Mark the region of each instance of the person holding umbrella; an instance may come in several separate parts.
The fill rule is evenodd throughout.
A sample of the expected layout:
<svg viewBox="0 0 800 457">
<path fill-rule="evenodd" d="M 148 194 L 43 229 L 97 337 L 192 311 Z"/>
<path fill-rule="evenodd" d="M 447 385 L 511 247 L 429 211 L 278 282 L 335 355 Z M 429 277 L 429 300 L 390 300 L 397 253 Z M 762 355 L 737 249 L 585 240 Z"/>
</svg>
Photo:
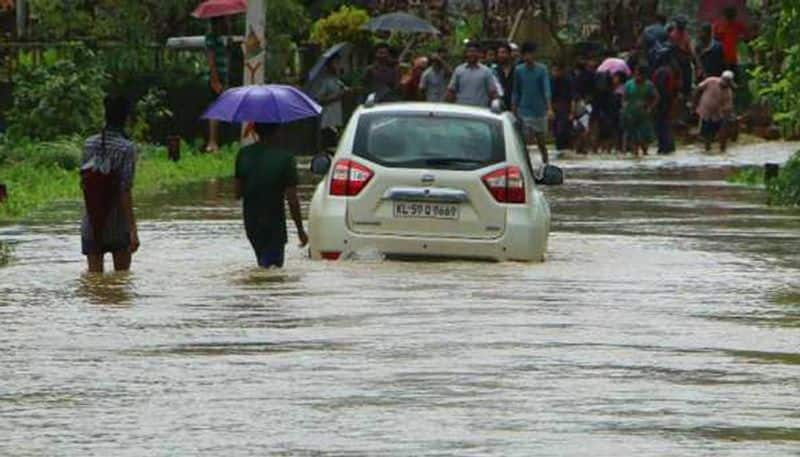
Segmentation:
<svg viewBox="0 0 800 457">
<path fill-rule="evenodd" d="M 269 123 L 256 123 L 255 129 L 260 141 L 242 148 L 237 155 L 235 173 L 235 191 L 237 199 L 242 199 L 245 230 L 256 256 L 258 264 L 261 268 L 284 267 L 285 246 L 288 242 L 284 201 L 288 202 L 290 213 L 296 227 L 301 247 L 307 246 L 308 238 L 304 228 L 297 189 L 299 181 L 296 160 L 291 153 L 278 146 L 280 131 L 279 124 Z"/>
<path fill-rule="evenodd" d="M 228 90 L 206 111 L 204 118 L 235 122 L 254 122 L 259 141 L 242 148 L 237 156 L 235 171 L 235 197 L 243 199 L 243 214 L 246 233 L 253 249 L 259 266 L 263 268 L 283 268 L 287 233 L 284 201 L 288 202 L 291 216 L 296 226 L 301 248 L 307 245 L 308 237 L 303 224 L 297 190 L 298 178 L 296 161 L 291 153 L 279 145 L 280 125 L 319 115 L 323 109 L 306 95 L 294 87 L 282 85 L 243 86 Z"/>
<path fill-rule="evenodd" d="M 339 69 L 340 54 L 335 54 L 326 61 L 323 73 L 311 87 L 311 94 L 323 108 L 320 124 L 323 148 L 330 148 L 336 146 L 340 129 L 343 125 L 343 114 L 342 99 L 350 90 L 339 78 Z"/>
</svg>

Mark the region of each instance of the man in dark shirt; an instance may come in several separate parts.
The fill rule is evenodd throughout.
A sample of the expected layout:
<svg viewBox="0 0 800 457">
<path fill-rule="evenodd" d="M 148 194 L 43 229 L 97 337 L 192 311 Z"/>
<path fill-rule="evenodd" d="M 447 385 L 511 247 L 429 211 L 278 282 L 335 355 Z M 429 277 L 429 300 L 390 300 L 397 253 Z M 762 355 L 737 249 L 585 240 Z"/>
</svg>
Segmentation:
<svg viewBox="0 0 800 457">
<path fill-rule="evenodd" d="M 497 49 L 496 59 L 497 61 L 494 69 L 497 79 L 503 90 L 503 101 L 505 109 L 510 109 L 511 107 L 515 65 L 512 59 L 512 51 L 509 44 L 503 42 Z"/>
<path fill-rule="evenodd" d="M 278 124 L 256 124 L 259 142 L 242 148 L 237 156 L 235 173 L 236 196 L 243 199 L 244 222 L 247 235 L 256 255 L 259 266 L 263 268 L 283 267 L 285 246 L 287 242 L 287 232 L 284 200 L 288 201 L 290 212 L 296 226 L 301 248 L 308 244 L 308 237 L 304 229 L 297 192 L 298 178 L 296 161 L 290 152 L 275 146 L 279 129 Z"/>
<path fill-rule="evenodd" d="M 653 74 L 652 79 L 660 98 L 655 110 L 654 117 L 656 134 L 658 142 L 658 154 L 669 154 L 675 151 L 675 143 L 672 131 L 672 113 L 675 102 L 679 95 L 682 87 L 681 72 L 674 61 L 669 64 L 661 65 Z"/>
<path fill-rule="evenodd" d="M 712 25 L 708 23 L 704 23 L 701 28 L 698 45 L 696 51 L 697 58 L 699 62 L 697 66 L 697 81 L 702 81 L 711 76 L 721 76 L 725 66 L 722 44 L 714 38 L 713 33 Z"/>
<path fill-rule="evenodd" d="M 596 76 L 597 62 L 597 58 L 589 56 L 579 59 L 574 76 L 574 86 L 576 98 L 580 99 L 586 103 L 591 104 L 593 95 Z"/>
<path fill-rule="evenodd" d="M 376 46 L 374 63 L 366 69 L 365 81 L 368 92 L 376 94 L 377 101 L 394 101 L 400 99 L 399 89 L 400 87 L 400 72 L 392 58 L 389 44 L 381 43 Z"/>
<path fill-rule="evenodd" d="M 555 62 L 551 68 L 551 81 L 552 103 L 554 112 L 553 129 L 555 138 L 556 148 L 559 151 L 569 148 L 571 138 L 572 126 L 572 120 L 575 108 L 574 103 L 575 99 L 573 83 L 572 79 L 568 73 L 564 71 L 564 65 L 559 62 Z"/>
</svg>

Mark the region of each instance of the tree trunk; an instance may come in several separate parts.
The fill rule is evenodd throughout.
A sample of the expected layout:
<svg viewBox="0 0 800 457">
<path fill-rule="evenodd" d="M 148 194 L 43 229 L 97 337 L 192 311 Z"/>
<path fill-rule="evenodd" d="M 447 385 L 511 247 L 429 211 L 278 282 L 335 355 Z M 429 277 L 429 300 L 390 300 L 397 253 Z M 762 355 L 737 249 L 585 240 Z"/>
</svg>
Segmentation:
<svg viewBox="0 0 800 457">
<path fill-rule="evenodd" d="M 489 29 L 490 18 L 489 17 L 489 0 L 481 0 L 482 6 L 483 18 L 481 38 L 486 38 L 486 35 Z"/>
</svg>

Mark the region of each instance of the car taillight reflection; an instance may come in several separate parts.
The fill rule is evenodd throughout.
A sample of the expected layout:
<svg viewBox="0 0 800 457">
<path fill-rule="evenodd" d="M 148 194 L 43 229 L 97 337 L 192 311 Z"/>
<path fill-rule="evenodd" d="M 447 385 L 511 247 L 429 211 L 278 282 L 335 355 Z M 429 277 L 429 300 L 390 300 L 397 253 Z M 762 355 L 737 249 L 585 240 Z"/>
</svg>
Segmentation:
<svg viewBox="0 0 800 457">
<path fill-rule="evenodd" d="M 487 188 L 494 198 L 500 203 L 523 204 L 526 202 L 526 196 L 524 178 L 520 168 L 516 166 L 509 166 L 486 175 L 482 179 Z"/>
<path fill-rule="evenodd" d="M 374 174 L 370 169 L 356 162 L 349 160 L 340 160 L 334 167 L 331 180 L 330 189 L 331 196 L 357 196 L 366 186 L 372 178 Z"/>
</svg>

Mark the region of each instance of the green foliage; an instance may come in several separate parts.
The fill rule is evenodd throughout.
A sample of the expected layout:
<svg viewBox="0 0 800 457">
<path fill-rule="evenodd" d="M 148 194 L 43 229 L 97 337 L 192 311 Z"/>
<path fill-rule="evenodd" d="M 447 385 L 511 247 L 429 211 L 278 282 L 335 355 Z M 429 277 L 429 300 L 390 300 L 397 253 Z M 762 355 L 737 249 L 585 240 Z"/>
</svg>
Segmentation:
<svg viewBox="0 0 800 457">
<path fill-rule="evenodd" d="M 356 7 L 342 6 L 339 10 L 315 22 L 311 30 L 311 41 L 326 48 L 340 42 L 349 42 L 356 46 L 361 47 L 369 45 L 371 37 L 371 33 L 360 29 L 364 24 L 369 21 L 369 14 L 364 10 Z"/>
<path fill-rule="evenodd" d="M 800 151 L 795 156 L 786 163 L 781 169 L 778 176 L 765 185 L 769 195 L 769 200 L 770 204 L 787 206 L 800 206 Z M 729 182 L 754 186 L 760 186 L 764 185 L 764 171 L 761 167 L 744 168 L 739 171 L 728 179 Z"/>
<path fill-rule="evenodd" d="M 65 135 L 84 134 L 102 125 L 104 92 L 103 87 L 106 82 L 106 73 L 95 65 L 93 54 L 85 49 L 79 49 L 74 52 L 72 59 L 63 59 L 50 63 L 46 62 L 38 66 L 21 66 L 14 76 L 14 104 L 8 113 L 10 135 L 16 137 L 28 137 L 36 139 L 53 139 Z"/>
<path fill-rule="evenodd" d="M 0 241 L 0 267 L 4 266 L 10 263 L 12 255 L 12 249 L 11 245 Z"/>
<path fill-rule="evenodd" d="M 82 154 L 82 140 L 78 137 L 67 137 L 53 141 L 37 142 L 25 138 L 13 141 L 4 137 L 0 143 L 0 167 L 25 163 L 38 167 L 45 168 L 54 166 L 66 170 L 76 170 L 79 166 Z"/>
<path fill-rule="evenodd" d="M 789 206 L 800 206 L 800 151 L 781 169 L 778 177 L 769 182 L 767 186 L 770 193 L 770 201 L 772 204 Z"/>
<path fill-rule="evenodd" d="M 298 0 L 269 0 L 266 4 L 266 32 L 270 37 L 275 33 L 289 36 L 296 39 L 302 37 L 308 30 L 310 23 L 310 18 L 306 9 Z"/>
<path fill-rule="evenodd" d="M 781 126 L 786 134 L 800 133 L 800 11 L 795 0 L 782 0 L 774 4 L 774 10 L 769 11 L 759 37 L 753 43 L 753 48 L 763 56 L 763 64 L 751 71 L 752 82 L 751 89 L 764 101 L 768 101 L 775 111 L 775 119 Z"/>
<path fill-rule="evenodd" d="M 146 43 L 161 42 L 169 36 L 190 33 L 201 33 L 205 26 L 204 22 L 191 19 L 188 14 L 197 4 L 197 0 L 95 0 L 91 1 L 79 0 L 29 0 L 30 15 L 35 19 L 31 38 L 38 40 L 60 40 L 82 38 Z"/>
<path fill-rule="evenodd" d="M 134 123 L 132 129 L 133 138 L 137 141 L 144 142 L 159 140 L 153 137 L 154 128 L 168 121 L 173 117 L 173 113 L 168 107 L 166 103 L 166 92 L 156 87 L 152 87 L 136 104 L 135 109 Z"/>
<path fill-rule="evenodd" d="M 730 176 L 727 180 L 729 183 L 740 184 L 751 186 L 755 186 L 763 184 L 764 172 L 762 168 L 756 167 L 748 167 L 737 171 L 734 175 Z"/>
<path fill-rule="evenodd" d="M 18 220 L 31 214 L 35 211 L 59 201 L 80 201 L 81 197 L 77 167 L 78 162 L 66 164 L 61 162 L 60 155 L 80 158 L 83 142 L 78 137 L 57 142 L 35 143 L 27 141 L 11 144 L 6 140 L 0 147 L 0 181 L 8 185 L 9 199 L 0 206 L 0 221 Z M 139 155 L 134 192 L 137 197 L 152 195 L 169 190 L 177 186 L 194 182 L 200 182 L 232 175 L 237 146 L 227 146 L 217 155 L 201 154 L 184 143 L 182 160 L 176 163 L 168 160 L 166 149 L 158 146 L 146 145 L 139 146 Z"/>
</svg>

